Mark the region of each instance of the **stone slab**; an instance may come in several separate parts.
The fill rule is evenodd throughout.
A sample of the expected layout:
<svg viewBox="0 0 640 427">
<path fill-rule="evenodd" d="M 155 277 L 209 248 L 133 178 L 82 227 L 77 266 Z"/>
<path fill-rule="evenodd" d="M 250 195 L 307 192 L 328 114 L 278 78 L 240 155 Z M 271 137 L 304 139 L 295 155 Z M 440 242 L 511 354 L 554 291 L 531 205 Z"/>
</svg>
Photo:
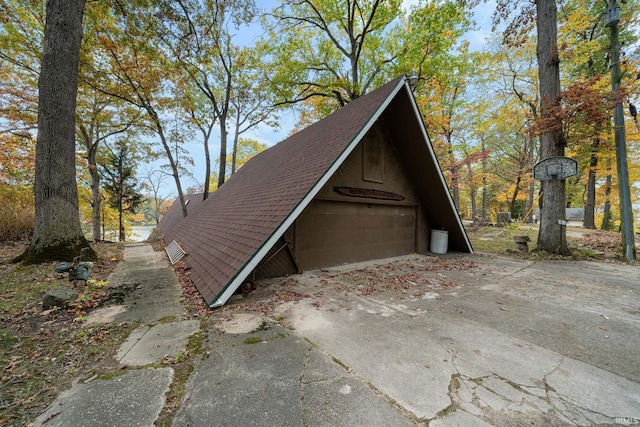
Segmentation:
<svg viewBox="0 0 640 427">
<path fill-rule="evenodd" d="M 95 380 L 85 384 L 77 383 L 69 390 L 62 393 L 45 412 L 36 419 L 34 426 L 59 427 L 110 427 L 114 426 L 143 427 L 153 426 L 164 405 L 166 392 L 173 378 L 173 369 L 168 368 L 129 371 L 121 376 L 106 380 Z"/>
<path fill-rule="evenodd" d="M 200 322 L 196 320 L 187 320 L 187 321 L 164 323 L 150 327 L 146 326 L 141 327 L 133 331 L 124 343 L 120 347 L 117 352 L 116 358 L 122 365 L 137 366 L 142 366 L 159 362 L 165 357 L 175 357 L 177 353 L 185 348 L 191 335 L 198 331 L 200 326 Z"/>
</svg>

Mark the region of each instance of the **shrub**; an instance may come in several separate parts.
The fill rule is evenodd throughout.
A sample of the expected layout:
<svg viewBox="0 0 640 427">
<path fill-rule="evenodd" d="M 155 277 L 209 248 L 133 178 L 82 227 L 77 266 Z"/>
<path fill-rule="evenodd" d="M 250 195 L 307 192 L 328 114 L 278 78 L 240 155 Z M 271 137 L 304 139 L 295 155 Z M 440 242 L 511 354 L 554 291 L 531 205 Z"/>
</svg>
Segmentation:
<svg viewBox="0 0 640 427">
<path fill-rule="evenodd" d="M 35 213 L 33 194 L 31 186 L 15 185 L 13 186 L 0 186 L 0 241 L 14 241 L 27 239 L 32 236 L 34 227 Z"/>
</svg>

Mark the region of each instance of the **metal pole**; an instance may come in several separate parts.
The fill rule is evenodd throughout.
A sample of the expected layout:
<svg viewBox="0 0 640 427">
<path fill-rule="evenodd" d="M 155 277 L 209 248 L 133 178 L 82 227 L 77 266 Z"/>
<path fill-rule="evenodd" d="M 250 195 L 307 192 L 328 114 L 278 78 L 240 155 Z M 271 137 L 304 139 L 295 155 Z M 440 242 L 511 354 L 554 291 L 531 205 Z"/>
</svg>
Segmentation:
<svg viewBox="0 0 640 427">
<path fill-rule="evenodd" d="M 625 260 L 632 261 L 636 259 L 636 254 L 633 225 L 633 217 L 630 192 L 626 146 L 625 126 L 622 102 L 617 102 L 614 111 L 614 131 L 616 146 L 616 152 L 619 196 L 620 202 L 623 255 Z M 606 26 L 610 28 L 611 59 L 611 71 L 612 87 L 615 94 L 619 90 L 622 75 L 620 65 L 620 53 L 618 25 L 620 12 L 615 0 L 609 0 L 609 7 L 606 18 Z"/>
</svg>

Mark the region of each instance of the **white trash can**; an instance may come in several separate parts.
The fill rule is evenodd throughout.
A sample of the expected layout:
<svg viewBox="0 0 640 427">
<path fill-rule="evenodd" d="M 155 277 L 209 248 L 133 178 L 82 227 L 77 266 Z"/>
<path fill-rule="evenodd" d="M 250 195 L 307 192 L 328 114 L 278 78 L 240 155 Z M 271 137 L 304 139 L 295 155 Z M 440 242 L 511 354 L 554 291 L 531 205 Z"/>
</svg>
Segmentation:
<svg viewBox="0 0 640 427">
<path fill-rule="evenodd" d="M 448 249 L 448 231 L 444 230 L 432 230 L 431 235 L 430 248 L 430 252 L 436 254 L 446 254 Z"/>
</svg>

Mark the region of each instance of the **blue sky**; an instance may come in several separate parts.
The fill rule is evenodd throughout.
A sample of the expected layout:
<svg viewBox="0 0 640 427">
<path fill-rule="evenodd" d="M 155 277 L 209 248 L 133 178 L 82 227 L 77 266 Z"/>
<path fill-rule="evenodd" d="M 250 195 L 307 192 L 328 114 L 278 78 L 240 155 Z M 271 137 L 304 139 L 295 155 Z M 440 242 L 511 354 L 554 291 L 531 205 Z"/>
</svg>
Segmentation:
<svg viewBox="0 0 640 427">
<path fill-rule="evenodd" d="M 478 28 L 467 33 L 465 39 L 469 41 L 471 50 L 480 50 L 486 45 L 491 34 L 491 15 L 495 9 L 495 0 L 490 0 L 480 3 L 474 10 L 474 18 Z M 293 128 L 298 119 L 294 112 L 291 110 L 280 118 L 280 128 L 274 129 L 264 126 L 258 127 L 245 133 L 242 137 L 256 140 L 269 146 L 273 145 L 287 137 Z M 202 145 L 197 134 L 192 142 L 186 143 L 184 147 L 190 154 L 194 161 L 192 172 L 194 178 L 182 177 L 182 185 L 184 192 L 189 187 L 198 186 L 204 182 L 205 163 Z M 236 42 L 243 44 L 242 39 L 246 38 L 248 43 L 259 36 L 261 29 L 256 23 L 237 36 Z M 164 197 L 175 198 L 177 194 L 173 178 L 167 177 L 164 182 L 161 193 Z M 219 157 L 219 132 L 211 136 L 210 147 L 212 162 Z M 263 9 L 269 9 L 278 3 L 276 0 L 260 0 L 259 3 Z M 419 0 L 403 0 L 403 7 L 407 10 L 412 6 L 418 4 Z M 158 167 L 166 161 L 155 162 L 154 167 Z M 142 171 L 149 166 L 142 166 Z M 212 169 L 216 168 L 212 164 Z"/>
</svg>

